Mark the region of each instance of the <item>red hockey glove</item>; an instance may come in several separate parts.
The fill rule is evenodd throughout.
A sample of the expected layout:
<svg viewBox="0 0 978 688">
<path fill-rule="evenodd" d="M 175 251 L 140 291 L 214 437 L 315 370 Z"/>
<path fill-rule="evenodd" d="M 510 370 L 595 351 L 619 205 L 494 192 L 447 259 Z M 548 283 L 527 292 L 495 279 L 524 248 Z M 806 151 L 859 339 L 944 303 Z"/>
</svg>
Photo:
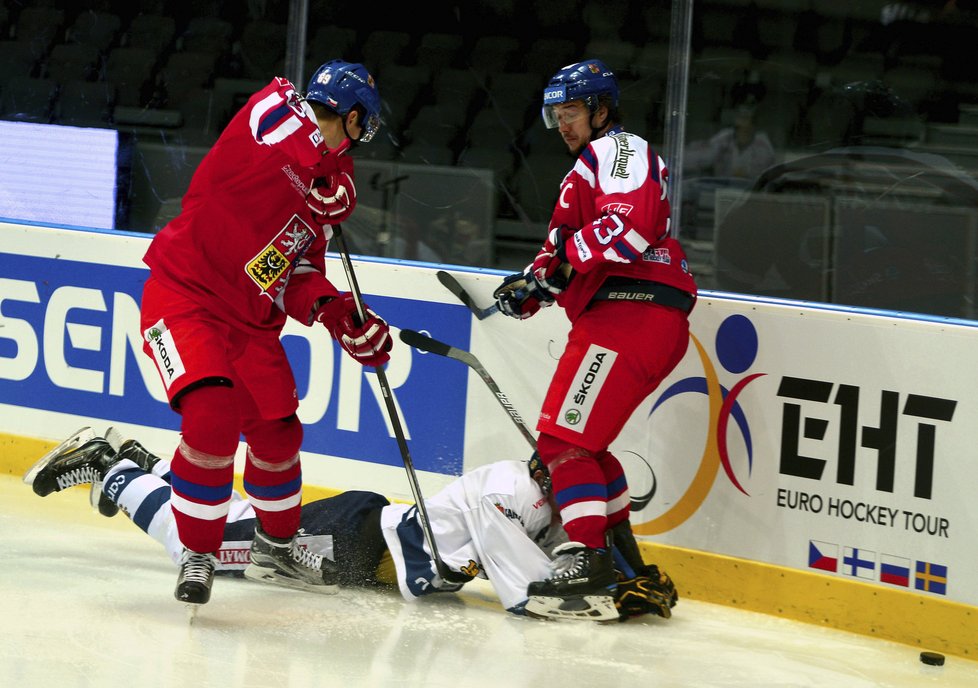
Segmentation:
<svg viewBox="0 0 978 688">
<path fill-rule="evenodd" d="M 328 177 L 318 177 L 313 182 L 311 188 L 306 197 L 306 202 L 312 213 L 313 219 L 322 225 L 339 223 L 347 219 L 354 210 L 356 203 L 356 189 L 351 175 L 346 172 L 338 172 Z"/>
<path fill-rule="evenodd" d="M 542 308 L 554 304 L 554 298 L 548 293 L 539 289 L 531 274 L 525 273 L 515 273 L 505 278 L 502 284 L 494 291 L 493 295 L 497 302 L 500 311 L 506 315 L 521 320 L 531 317 Z"/>
<path fill-rule="evenodd" d="M 567 262 L 565 242 L 575 234 L 576 230 L 566 225 L 562 225 L 551 230 L 548 241 L 537 255 L 530 267 L 530 271 L 538 287 L 552 295 L 561 293 L 568 285 L 572 276 L 572 266 Z"/>
<path fill-rule="evenodd" d="M 355 298 L 349 293 L 345 293 L 321 305 L 315 313 L 314 319 L 322 323 L 345 351 L 362 365 L 374 367 L 379 367 L 387 362 L 392 345 L 388 324 L 365 305 L 366 322 L 360 325 Z"/>
</svg>

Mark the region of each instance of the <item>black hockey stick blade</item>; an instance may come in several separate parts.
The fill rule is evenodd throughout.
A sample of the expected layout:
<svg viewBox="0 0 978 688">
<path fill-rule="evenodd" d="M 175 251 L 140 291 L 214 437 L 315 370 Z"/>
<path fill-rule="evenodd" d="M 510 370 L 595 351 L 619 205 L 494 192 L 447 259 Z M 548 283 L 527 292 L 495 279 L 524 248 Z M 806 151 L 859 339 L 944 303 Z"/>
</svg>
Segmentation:
<svg viewBox="0 0 978 688">
<path fill-rule="evenodd" d="M 473 353 L 450 345 L 413 330 L 402 329 L 399 336 L 403 342 L 416 349 L 461 361 L 477 372 L 530 445 L 532 449 L 536 450 L 536 439 L 510 400 L 501 390 L 485 368 Z"/>
<path fill-rule="evenodd" d="M 440 282 L 460 300 L 480 321 L 498 311 L 498 305 L 494 304 L 484 309 L 479 307 L 475 302 L 473 298 L 457 280 L 457 279 L 448 272 L 443 270 L 438 270 L 436 275 Z"/>
</svg>

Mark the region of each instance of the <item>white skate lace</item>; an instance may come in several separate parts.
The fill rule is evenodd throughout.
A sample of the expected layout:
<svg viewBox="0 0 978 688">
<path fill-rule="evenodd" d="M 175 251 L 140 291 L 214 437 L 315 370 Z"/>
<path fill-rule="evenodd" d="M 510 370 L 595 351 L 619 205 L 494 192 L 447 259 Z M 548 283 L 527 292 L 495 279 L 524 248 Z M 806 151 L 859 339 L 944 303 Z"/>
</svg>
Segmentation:
<svg viewBox="0 0 978 688">
<path fill-rule="evenodd" d="M 82 484 L 92 483 L 100 479 L 97 470 L 91 466 L 84 466 L 69 471 L 62 475 L 57 477 L 56 481 L 60 490 Z"/>
<path fill-rule="evenodd" d="M 579 549 L 571 552 L 563 551 L 563 545 L 554 550 L 555 559 L 551 562 L 551 567 L 554 573 L 551 579 L 564 579 L 578 577 L 583 571 L 585 561 L 584 554 L 584 550 Z"/>
<path fill-rule="evenodd" d="M 323 560 L 322 556 L 310 551 L 308 548 L 299 546 L 298 544 L 293 543 L 291 550 L 293 561 L 299 565 L 317 571 L 321 571 Z"/>
<path fill-rule="evenodd" d="M 183 580 L 189 582 L 197 582 L 205 585 L 209 582 L 212 569 L 213 568 L 209 556 L 204 554 L 188 552 L 182 564 Z"/>
</svg>

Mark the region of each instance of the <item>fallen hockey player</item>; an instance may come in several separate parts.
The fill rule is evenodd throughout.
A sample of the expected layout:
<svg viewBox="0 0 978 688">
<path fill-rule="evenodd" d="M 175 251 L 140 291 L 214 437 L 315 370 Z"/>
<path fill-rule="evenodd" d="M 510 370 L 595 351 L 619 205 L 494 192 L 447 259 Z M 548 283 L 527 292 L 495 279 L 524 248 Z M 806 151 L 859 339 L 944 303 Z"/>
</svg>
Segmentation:
<svg viewBox="0 0 978 688">
<path fill-rule="evenodd" d="M 454 592 L 476 577 L 488 579 L 505 610 L 524 616 L 528 584 L 561 568 L 561 557 L 552 561 L 544 552 L 566 539 L 551 502 L 549 475 L 536 454 L 528 461 L 501 461 L 479 467 L 458 478 L 424 502 L 437 547 L 450 576 L 441 579 L 426 544 L 416 506 L 393 503 L 380 494 L 367 491 L 348 491 L 303 505 L 299 543 L 310 556 L 325 556 L 338 566 L 341 586 L 395 586 L 408 601 L 436 592 Z M 170 504 L 169 462 L 150 453 L 135 440 L 126 440 L 111 427 L 102 438 L 86 426 L 36 462 L 23 478 L 40 497 L 78 485 L 91 485 L 92 502 L 103 515 L 111 516 L 121 510 L 140 528 L 165 547 L 174 563 L 179 563 L 182 551 Z M 654 565 L 631 564 L 618 552 L 618 581 L 614 617 L 621 621 L 650 612 L 668 619 L 678 598 L 671 579 Z M 310 591 L 319 589 L 288 577 L 278 578 L 250 565 L 249 552 L 256 521 L 250 501 L 235 493 L 215 565 L 217 574 L 236 575 Z M 608 621 L 608 617 L 562 615 L 566 617 Z M 637 547 L 627 557 L 640 557 Z"/>
</svg>

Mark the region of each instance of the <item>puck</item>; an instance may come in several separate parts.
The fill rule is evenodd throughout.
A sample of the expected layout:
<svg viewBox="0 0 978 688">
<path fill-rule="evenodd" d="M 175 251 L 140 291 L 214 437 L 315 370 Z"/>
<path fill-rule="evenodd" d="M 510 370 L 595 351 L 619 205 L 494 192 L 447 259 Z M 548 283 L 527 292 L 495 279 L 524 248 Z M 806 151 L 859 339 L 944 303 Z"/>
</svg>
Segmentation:
<svg viewBox="0 0 978 688">
<path fill-rule="evenodd" d="M 945 664 L 945 655 L 935 652 L 924 651 L 920 653 L 920 661 L 926 665 L 941 666 Z"/>
</svg>

